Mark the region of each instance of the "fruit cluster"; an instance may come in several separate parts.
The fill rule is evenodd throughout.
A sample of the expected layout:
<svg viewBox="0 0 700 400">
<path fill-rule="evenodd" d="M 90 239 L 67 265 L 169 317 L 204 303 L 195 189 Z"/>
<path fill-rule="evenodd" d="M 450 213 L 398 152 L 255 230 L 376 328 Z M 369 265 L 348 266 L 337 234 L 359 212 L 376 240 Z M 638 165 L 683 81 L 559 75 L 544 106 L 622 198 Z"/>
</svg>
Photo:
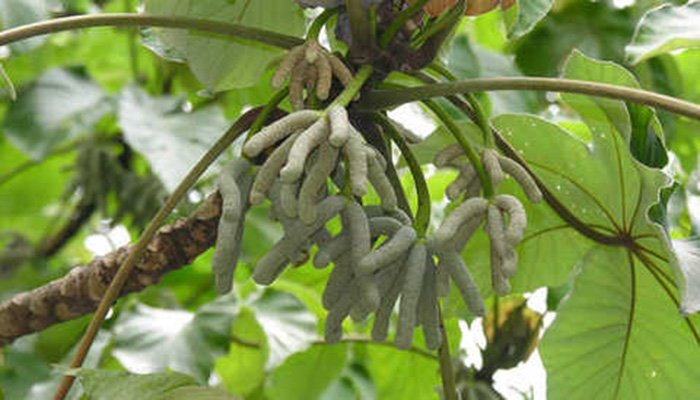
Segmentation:
<svg viewBox="0 0 700 400">
<path fill-rule="evenodd" d="M 437 153 L 434 162 L 435 166 L 459 169 L 459 176 L 447 187 L 447 196 L 456 205 L 432 236 L 418 230 L 411 217 L 397 207 L 397 192 L 386 174 L 388 162 L 350 122 L 348 112 L 343 106 L 331 105 L 325 111 L 305 110 L 301 82 L 307 82 L 307 96 L 314 87 L 319 98 L 327 98 L 333 74 L 347 85 L 353 76 L 344 78 L 332 65 L 332 56 L 312 41 L 289 51 L 273 78 L 273 86 L 280 87 L 291 74 L 290 95 L 296 111 L 267 126 L 249 138 L 243 146 L 243 155 L 249 159 L 266 157 L 258 168 L 245 159 L 235 160 L 223 169 L 217 182 L 223 199 L 223 210 L 213 262 L 217 290 L 221 293 L 230 292 L 233 274 L 240 252 L 244 216 L 249 204 L 255 206 L 270 200 L 269 216 L 282 224 L 284 235 L 255 266 L 252 280 L 261 285 L 272 284 L 289 265 L 304 265 L 315 251 L 312 265 L 319 270 L 334 265 L 322 297 L 322 305 L 328 312 L 325 328 L 325 340 L 330 343 L 341 341 L 343 321 L 348 317 L 361 322 L 374 313 L 372 336 L 374 341 L 386 341 L 393 310 L 400 303 L 394 344 L 401 349 L 411 347 L 416 326 L 423 327 L 426 347 L 436 350 L 441 344 L 438 298 L 448 295 L 452 281 L 473 315 L 485 315 L 484 301 L 461 256 L 461 251 L 476 230 L 483 224 L 489 236 L 493 287 L 500 296 L 510 292 L 509 280 L 517 271 L 517 246 L 522 239 L 527 222 L 524 206 L 511 195 L 481 196 L 485 178 L 496 189 L 507 173 L 519 183 L 531 201 L 538 202 L 542 196 L 535 181 L 521 165 L 489 148 L 483 149 L 478 164 L 484 167 L 480 177 L 473 163 L 463 159 L 463 149 L 455 144 Z M 381 205 L 363 205 L 369 181 L 381 200 Z M 333 235 L 328 228 L 330 221 L 337 218 L 341 221 L 341 230 Z"/>
</svg>

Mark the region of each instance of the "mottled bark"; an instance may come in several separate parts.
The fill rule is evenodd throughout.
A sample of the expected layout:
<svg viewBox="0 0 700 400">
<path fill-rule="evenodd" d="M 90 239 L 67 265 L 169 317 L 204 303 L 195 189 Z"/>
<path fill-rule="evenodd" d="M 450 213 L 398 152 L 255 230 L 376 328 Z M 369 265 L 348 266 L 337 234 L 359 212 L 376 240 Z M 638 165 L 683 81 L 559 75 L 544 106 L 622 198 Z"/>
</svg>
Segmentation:
<svg viewBox="0 0 700 400">
<path fill-rule="evenodd" d="M 121 263 L 125 260 L 132 246 L 131 244 L 122 247 L 102 257 L 98 257 L 88 264 L 74 268 L 65 276 L 31 291 L 19 294 L 0 305 L 0 346 L 7 344 L 24 335 L 40 331 L 52 325 L 80 317 L 94 311 Z M 193 214 L 161 228 L 134 269 L 120 296 L 139 291 L 155 284 L 167 273 L 190 264 L 201 254 L 213 245 L 216 238 L 217 226 L 221 211 L 221 198 L 216 192 L 209 196 Z"/>
</svg>

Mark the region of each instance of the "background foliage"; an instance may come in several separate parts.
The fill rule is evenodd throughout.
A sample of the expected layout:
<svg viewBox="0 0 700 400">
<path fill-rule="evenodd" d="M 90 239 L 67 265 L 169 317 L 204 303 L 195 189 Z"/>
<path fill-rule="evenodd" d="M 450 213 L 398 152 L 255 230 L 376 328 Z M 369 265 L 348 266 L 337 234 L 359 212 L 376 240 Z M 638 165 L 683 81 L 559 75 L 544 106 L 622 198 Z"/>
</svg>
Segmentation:
<svg viewBox="0 0 700 400">
<path fill-rule="evenodd" d="M 20 92 L 14 103 L 6 90 L 0 103 L 0 249 L 0 301 L 50 281 L 94 256 L 84 245 L 120 223 L 134 239 L 162 201 L 199 157 L 246 107 L 263 103 L 271 96 L 269 67 L 281 53 L 271 47 L 181 31 L 99 29 L 45 36 L 9 46 L 4 64 Z M 303 267 L 287 271 L 269 290 L 256 287 L 249 279 L 251 268 L 281 234 L 259 208 L 248 213 L 242 263 L 233 294 L 217 299 L 213 289 L 209 253 L 142 293 L 120 300 L 100 333 L 73 396 L 83 391 L 89 398 L 245 398 L 256 399 L 435 398 L 439 381 L 436 358 L 417 352 L 405 352 L 356 340 L 330 347 L 319 341 L 324 315 L 319 299 L 328 273 Z M 697 393 L 700 353 L 672 303 L 637 259 L 630 259 L 624 250 L 597 245 L 563 224 L 549 207 L 527 205 L 530 224 L 520 255 L 522 267 L 512 283 L 517 293 L 549 287 L 548 309 L 560 316 L 544 336 L 541 349 L 548 372 L 548 391 L 552 398 L 609 394 L 621 379 L 621 398 L 662 398 L 661 387 L 676 393 Z M 646 215 L 624 204 L 638 204 L 642 211 L 659 200 L 655 189 L 669 183 L 660 166 L 678 183 L 661 214 L 672 239 L 695 237 L 700 226 L 699 122 L 636 106 L 579 96 L 520 92 L 495 92 L 482 96 L 494 118 L 493 123 L 583 222 L 604 231 L 625 224 L 634 235 L 659 234 L 646 221 Z M 521 0 L 515 8 L 466 19 L 440 56 L 459 78 L 530 75 L 569 77 L 639 87 L 700 103 L 700 61 L 699 2 L 658 7 L 662 2 L 643 0 L 631 2 L 572 0 Z M 0 399 L 47 399 L 59 382 L 53 364 L 66 364 L 88 321 L 84 317 L 20 339 L 0 352 Z M 215 0 L 171 1 L 152 0 L 143 4 L 149 13 L 210 17 L 301 36 L 305 29 L 304 12 L 289 0 L 253 1 L 244 13 L 244 3 Z M 6 0 L 0 3 L 0 27 L 6 28 L 63 15 L 136 10 L 136 2 L 128 0 Z M 486 252 L 473 250 L 485 245 L 485 234 L 478 234 L 463 253 L 485 295 L 490 285 Z M 463 359 L 458 320 L 469 315 L 453 294 L 446 303 L 447 327 L 454 353 Z M 661 261 L 663 271 L 685 277 L 691 287 L 697 242 L 688 241 L 679 270 Z M 425 165 L 447 139 L 440 128 L 414 150 Z M 178 215 L 187 214 L 214 185 L 205 178 L 178 209 Z M 428 185 L 438 205 L 451 173 L 429 173 Z M 359 339 L 367 336 L 368 326 L 347 322 L 346 330 Z M 631 334 L 626 330 L 630 302 L 639 298 Z M 698 293 L 682 293 L 685 308 L 697 307 Z M 645 244 L 650 250 L 667 251 L 662 241 L 648 240 Z M 65 227 L 81 216 L 81 227 L 67 235 Z M 640 296 L 630 299 L 630 275 L 640 270 L 632 282 Z M 472 123 L 459 121 L 466 133 L 479 135 Z M 621 369 L 616 361 L 623 345 L 628 359 Z M 474 370 L 470 370 L 460 382 L 472 386 Z M 441 218 L 445 208 L 436 205 L 434 218 Z M 647 390 L 645 381 L 658 377 L 658 381 Z M 520 190 L 506 183 L 504 193 Z M 591 361 L 572 366 L 572 358 Z M 237 143 L 225 158 L 239 153 Z M 569 301 L 559 302 L 570 291 Z"/>
</svg>

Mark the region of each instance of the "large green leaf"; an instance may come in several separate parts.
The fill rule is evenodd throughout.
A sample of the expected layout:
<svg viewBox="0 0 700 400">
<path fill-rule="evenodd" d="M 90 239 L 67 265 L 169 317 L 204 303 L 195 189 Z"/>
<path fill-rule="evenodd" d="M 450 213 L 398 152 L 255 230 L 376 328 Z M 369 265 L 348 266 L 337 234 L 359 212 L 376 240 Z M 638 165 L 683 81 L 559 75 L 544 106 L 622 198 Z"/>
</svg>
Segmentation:
<svg viewBox="0 0 700 400">
<path fill-rule="evenodd" d="M 447 55 L 447 63 L 451 71 L 460 79 L 467 79 L 483 77 L 514 76 L 522 75 L 515 65 L 512 57 L 488 49 L 478 45 L 471 44 L 469 38 L 465 35 L 459 35 L 449 44 Z M 491 102 L 491 108 L 492 114 L 496 114 L 508 112 L 534 112 L 537 106 L 533 92 L 513 91 L 490 92 L 488 96 Z"/>
<path fill-rule="evenodd" d="M 0 26 L 3 30 L 48 19 L 49 17 L 50 2 L 46 0 L 3 0 L 0 4 Z M 18 51 L 28 51 L 40 45 L 46 38 L 38 37 L 28 40 L 13 44 L 12 49 Z"/>
<path fill-rule="evenodd" d="M 564 222 L 548 207 L 524 201 L 529 221 L 522 244 L 519 249 L 519 272 L 511 282 L 515 292 L 531 291 L 543 286 L 558 286 L 565 282 L 572 269 L 579 261 L 580 257 L 590 249 L 591 243 Z M 482 230 L 478 230 L 464 249 L 463 256 L 484 296 L 491 295 L 491 277 L 488 252 L 482 250 L 488 248 L 488 238 Z M 414 147 L 422 162 L 430 162 L 435 153 L 455 140 L 441 126 L 423 142 Z M 535 140 L 528 140 L 525 146 L 531 150 L 539 149 L 545 157 L 552 151 L 546 139 L 537 140 L 538 126 L 526 119 L 518 121 L 517 135 Z M 481 134 L 475 125 L 467 121 L 459 121 L 458 126 L 474 146 L 480 146 Z M 525 200 L 525 195 L 512 179 L 507 179 L 499 187 L 499 193 L 511 193 Z M 440 207 L 434 207 L 433 211 L 439 213 L 435 217 L 440 220 L 442 211 Z M 552 241 L 567 243 L 565 247 L 551 245 Z M 442 191 L 432 191 L 436 196 L 443 197 Z M 512 137 L 512 132 L 504 132 L 509 141 Z M 497 125 L 502 119 L 498 117 L 495 121 Z M 562 186 L 558 185 L 557 189 L 562 191 Z"/>
<path fill-rule="evenodd" d="M 588 241 L 589 250 L 577 265 L 578 274 L 571 293 L 559 309 L 558 316 L 544 340 L 543 356 L 549 373 L 548 386 L 552 397 L 655 398 L 664 390 L 667 398 L 692 398 L 692 383 L 698 381 L 698 372 L 686 367 L 700 359 L 697 330 L 688 319 L 684 321 L 678 310 L 679 296 L 673 277 L 678 278 L 678 287 L 686 288 L 683 275 L 677 267 L 665 232 L 648 218 L 647 212 L 658 200 L 659 189 L 667 185 L 670 179 L 658 170 L 648 168 L 636 160 L 628 150 L 630 123 L 623 103 L 594 100 L 581 95 L 564 95 L 564 99 L 588 126 L 590 141 L 575 137 L 556 125 L 535 117 L 506 115 L 495 118 L 494 124 L 525 160 L 557 200 L 589 233 L 590 237 L 605 237 Z M 624 85 L 624 80 L 615 78 L 617 66 L 599 64 L 576 54 L 566 70 L 576 72 L 579 79 L 597 79 Z M 580 245 L 574 246 L 563 237 L 551 236 L 548 248 L 582 249 Z M 527 240 L 520 250 L 521 254 L 528 249 Z"/>
<path fill-rule="evenodd" d="M 229 392 L 241 396 L 247 396 L 257 389 L 265 381 L 265 364 L 268 352 L 265 343 L 265 333 L 255 319 L 253 312 L 247 308 L 243 308 L 233 324 L 231 334 L 236 339 L 231 341 L 228 355 L 216 360 L 215 368 L 216 372 Z"/>
<path fill-rule="evenodd" d="M 629 144 L 630 149 L 637 160 L 650 167 L 661 168 L 667 163 L 668 159 L 663 142 L 663 133 L 660 123 L 653 110 L 649 108 L 634 104 L 626 104 L 620 101 L 580 96 L 565 95 L 566 102 L 573 103 L 580 116 L 586 120 L 591 129 L 604 129 L 605 124 L 612 124 Z M 587 57 L 578 51 L 574 51 L 567 61 L 564 67 L 564 77 L 568 79 L 588 80 L 630 87 L 639 89 L 639 85 L 633 75 L 620 66 L 611 62 L 598 61 Z"/>
<path fill-rule="evenodd" d="M 251 300 L 246 304 L 255 314 L 256 319 L 265 333 L 269 354 L 266 366 L 269 370 L 279 365 L 290 355 L 307 349 L 317 338 L 317 320 L 296 297 L 288 293 L 275 290 L 266 290 L 259 295 L 251 296 Z"/>
<path fill-rule="evenodd" d="M 85 391 L 85 400 L 120 400 L 147 399 L 151 400 L 162 399 L 164 395 L 177 389 L 198 384 L 192 377 L 178 372 L 167 372 L 144 375 L 137 375 L 124 372 L 93 370 L 81 370 L 78 374 L 81 384 Z"/>
<path fill-rule="evenodd" d="M 599 246 L 586 256 L 581 274 L 577 278 L 570 296 L 559 309 L 558 317 L 546 334 L 542 344 L 541 351 L 548 374 L 548 395 L 552 398 L 582 399 L 599 398 L 632 399 L 691 398 L 696 396 L 700 373 L 697 363 L 700 358 L 700 347 L 688 328 L 678 315 L 677 308 L 647 268 L 640 263 L 633 254 L 621 249 Z"/>
<path fill-rule="evenodd" d="M 129 87 L 122 92 L 119 105 L 119 122 L 123 130 L 126 141 L 149 161 L 153 170 L 161 179 L 168 190 L 172 191 L 201 157 L 226 130 L 228 126 L 221 109 L 214 105 L 191 112 L 186 112 L 183 108 L 182 100 L 170 97 L 153 98 L 137 87 Z"/>
<path fill-rule="evenodd" d="M 436 398 L 435 389 L 440 386 L 438 361 L 407 351 L 398 351 L 393 348 L 381 346 L 373 346 L 368 352 L 369 360 L 368 369 L 376 387 L 377 398 L 382 400 L 405 399 L 419 400 Z"/>
<path fill-rule="evenodd" d="M 272 399 L 302 400 L 319 398 L 339 376 L 346 363 L 348 350 L 345 344 L 331 346 L 315 346 L 305 352 L 296 354 L 290 357 L 281 365 L 271 373 L 265 393 Z"/>
<path fill-rule="evenodd" d="M 171 46 L 186 59 L 195 75 L 211 90 L 218 91 L 249 86 L 256 83 L 267 66 L 281 51 L 272 47 L 245 40 L 224 39 L 194 32 L 159 30 L 166 44 Z M 158 15 L 177 15 L 233 22 L 256 28 L 262 28 L 281 33 L 300 36 L 304 33 L 304 19 L 302 10 L 293 1 L 285 0 L 247 1 L 207 0 L 145 0 L 146 13 Z"/>
<path fill-rule="evenodd" d="M 624 60 L 624 47 L 632 37 L 634 26 L 631 8 L 619 9 L 613 6 L 611 2 L 569 1 L 565 2 L 555 2 L 555 9 L 527 35 L 517 42 L 515 52 L 517 65 L 525 75 L 542 76 L 557 76 L 564 59 L 576 48 L 593 57 L 620 62 Z"/>
<path fill-rule="evenodd" d="M 207 382 L 216 358 L 226 353 L 228 349 L 229 329 L 234 317 L 236 303 L 231 296 L 226 296 L 204 306 L 195 313 L 185 311 L 158 309 L 139 304 L 132 310 L 122 313 L 114 328 L 115 338 L 115 347 L 112 354 L 130 372 L 145 373 L 157 372 L 169 369 L 179 371 L 195 377 L 201 382 Z"/>
<path fill-rule="evenodd" d="M 273 370 L 285 361 L 290 355 L 307 350 L 317 338 L 317 326 L 316 319 L 299 300 L 291 294 L 272 289 L 268 289 L 261 292 L 254 292 L 246 299 L 245 304 L 236 314 L 236 319 L 231 328 L 231 334 L 234 338 L 230 344 L 228 355 L 216 360 L 216 370 L 231 393 L 243 396 L 249 395 L 261 387 L 264 381 L 266 372 Z"/>
<path fill-rule="evenodd" d="M 664 373 L 664 379 L 639 379 L 651 373 L 650 365 L 658 363 L 658 350 L 647 341 L 662 341 L 665 336 L 670 337 L 676 351 L 665 356 L 664 364 L 685 365 L 698 359 L 698 345 L 678 311 L 676 293 L 673 287 L 674 272 L 665 260 L 670 258 L 666 240 L 659 228 L 648 221 L 646 211 L 657 199 L 657 190 L 668 181 L 664 175 L 641 165 L 631 157 L 620 134 L 612 129 L 593 130 L 593 142 L 586 143 L 574 138 L 557 126 L 534 117 L 516 116 L 501 116 L 493 122 L 506 136 L 561 203 L 589 228 L 611 237 L 631 237 L 630 248 L 636 248 L 638 253 L 629 253 L 625 247 L 610 247 L 589 241 L 590 252 L 579 260 L 578 269 L 582 271 L 567 302 L 562 306 L 549 334 L 545 336 L 544 360 L 549 372 L 548 383 L 551 395 L 566 393 L 588 399 L 592 396 L 611 397 L 619 390 L 629 398 L 646 387 L 653 387 L 652 393 L 673 383 L 674 387 L 670 397 L 686 398 L 691 395 L 687 382 L 698 381 L 691 369 L 670 373 L 657 368 L 656 374 Z M 574 246 L 562 236 L 551 235 L 547 248 L 581 249 L 580 244 Z M 585 352 L 575 340 L 592 346 Z M 526 274 L 530 264 L 524 264 L 518 275 Z M 613 314 L 604 305 L 622 311 Z M 612 358 L 618 361 L 615 368 L 609 367 Z M 521 254 L 528 250 L 526 241 L 520 250 Z M 585 280 L 590 276 L 595 277 L 594 284 Z M 572 379 L 571 374 L 576 374 L 581 379 Z M 557 152 L 542 148 L 544 144 Z M 601 354 L 592 353 L 596 348 Z M 610 343 L 627 344 L 615 346 Z"/>
<path fill-rule="evenodd" d="M 27 398 L 33 384 L 46 379 L 50 376 L 50 369 L 44 362 L 34 355 L 8 349 L 3 355 L 4 361 L 0 366 L 0 386 L 5 392 L 7 399 L 23 399 Z"/>
<path fill-rule="evenodd" d="M 196 386 L 182 386 L 166 393 L 154 400 L 236 400 L 237 398 L 222 389 Z"/>
<path fill-rule="evenodd" d="M 60 385 L 63 377 L 60 373 L 53 373 L 47 378 L 41 377 L 39 381 L 34 383 L 25 397 L 11 397 L 18 400 L 24 399 L 28 400 L 52 398 Z M 108 346 L 111 345 L 111 334 L 102 329 L 97 335 L 86 358 L 83 363 L 83 368 L 93 369 L 100 366 L 105 357 Z M 74 357 L 80 343 L 75 343 L 72 349 L 60 362 L 60 366 L 54 369 L 60 371 L 67 370 Z M 67 397 L 67 400 L 78 400 L 82 394 L 82 391 L 78 390 L 72 390 Z M 22 347 L 22 342 L 32 342 L 32 336 L 28 336 L 21 339 L 12 346 Z M 39 343 L 34 343 L 35 346 Z M 39 349 L 34 349 L 35 352 Z"/>
<path fill-rule="evenodd" d="M 558 286 L 566 282 L 572 271 L 593 244 L 574 229 L 568 225 L 547 205 L 530 203 L 519 187 L 512 179 L 508 178 L 499 187 L 499 193 L 513 194 L 521 199 L 527 213 L 528 224 L 523 239 L 518 249 L 518 272 L 511 281 L 512 291 L 518 293 L 529 292 L 543 286 Z M 479 229 L 461 253 L 483 295 L 487 296 L 492 295 L 490 263 L 488 251 L 489 243 L 486 233 Z M 518 126 L 518 134 L 534 136 L 540 131 L 548 129 L 540 125 L 530 126 L 533 122 L 529 119 L 512 120 L 507 116 L 497 118 L 494 122 L 499 129 L 511 125 Z M 552 186 L 556 193 L 566 196 L 566 201 L 577 196 L 563 179 L 554 181 Z M 527 144 L 532 147 L 549 146 L 545 144 L 546 140 L 540 141 L 534 138 Z M 548 172 L 542 171 L 542 178 L 550 183 Z"/>
<path fill-rule="evenodd" d="M 509 38 L 517 38 L 529 33 L 540 20 L 546 16 L 552 6 L 552 0 L 519 0 L 514 6 L 504 13 L 504 17 Z"/>
<path fill-rule="evenodd" d="M 354 363 L 345 367 L 341 375 L 323 394 L 321 400 L 351 399 L 374 399 L 376 396 L 373 383 L 368 373 L 362 364 Z"/>
<path fill-rule="evenodd" d="M 52 69 L 43 74 L 39 79 L 26 90 L 21 91 L 17 101 L 12 103 L 5 117 L 3 129 L 7 137 L 30 157 L 36 160 L 41 159 L 58 145 L 90 130 L 103 116 L 113 108 L 103 90 L 87 77 L 75 71 L 59 69 Z"/>
<path fill-rule="evenodd" d="M 681 49 L 692 47 L 700 47 L 700 8 L 700 1 L 693 1 L 683 5 L 676 6 L 671 4 L 665 4 L 646 13 L 642 18 L 637 26 L 634 36 L 630 44 L 625 49 L 628 61 L 633 64 L 658 55 Z"/>
</svg>

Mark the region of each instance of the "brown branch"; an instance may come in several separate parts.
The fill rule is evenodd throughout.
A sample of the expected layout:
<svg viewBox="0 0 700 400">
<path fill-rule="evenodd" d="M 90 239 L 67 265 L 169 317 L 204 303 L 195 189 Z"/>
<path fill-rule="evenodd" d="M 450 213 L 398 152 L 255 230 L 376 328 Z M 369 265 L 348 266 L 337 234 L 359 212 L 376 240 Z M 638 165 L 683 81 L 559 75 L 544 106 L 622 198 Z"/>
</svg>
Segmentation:
<svg viewBox="0 0 700 400">
<path fill-rule="evenodd" d="M 96 309 L 109 284 L 134 245 L 130 244 L 122 247 L 81 267 L 74 268 L 65 276 L 31 291 L 19 294 L 0 305 L 0 346 L 8 344 L 21 336 L 40 331 L 52 325 L 77 318 L 92 312 Z M 216 239 L 217 225 L 221 210 L 221 198 L 216 192 L 209 196 L 193 214 L 161 228 L 149 245 L 142 259 L 136 264 L 119 296 L 139 291 L 160 281 L 163 275 L 190 264 L 201 254 L 213 245 Z"/>
</svg>

